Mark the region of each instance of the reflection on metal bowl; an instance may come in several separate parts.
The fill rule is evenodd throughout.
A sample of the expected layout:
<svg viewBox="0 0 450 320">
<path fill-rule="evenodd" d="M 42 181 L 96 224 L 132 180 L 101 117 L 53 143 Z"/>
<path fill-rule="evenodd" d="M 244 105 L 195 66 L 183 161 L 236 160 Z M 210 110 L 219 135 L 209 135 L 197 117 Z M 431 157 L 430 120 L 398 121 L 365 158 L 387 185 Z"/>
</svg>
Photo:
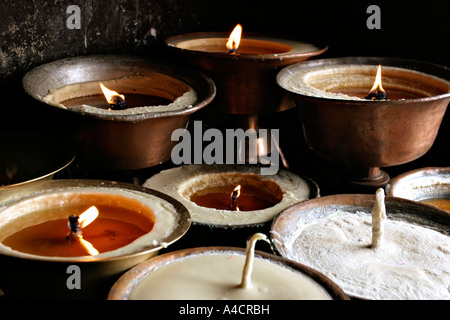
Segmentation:
<svg viewBox="0 0 450 320">
<path fill-rule="evenodd" d="M 52 179 L 54 175 L 64 169 L 72 163 L 75 157 L 75 148 L 66 141 L 60 140 L 49 136 L 34 133 L 18 132 L 0 133 L 0 150 L 1 154 L 0 161 L 0 190 L 3 190 L 42 180 Z"/>
</svg>

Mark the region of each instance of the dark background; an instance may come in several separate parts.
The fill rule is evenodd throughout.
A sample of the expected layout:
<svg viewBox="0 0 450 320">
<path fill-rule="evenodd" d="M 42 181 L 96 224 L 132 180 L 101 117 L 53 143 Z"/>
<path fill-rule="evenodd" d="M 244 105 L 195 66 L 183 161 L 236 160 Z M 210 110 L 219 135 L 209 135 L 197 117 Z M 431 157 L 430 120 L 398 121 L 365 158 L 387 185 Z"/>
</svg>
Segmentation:
<svg viewBox="0 0 450 320">
<path fill-rule="evenodd" d="M 265 0 L 150 0 L 76 0 L 66 1 L 18 0 L 14 1 L 1 1 L 0 20 L 0 80 L 4 83 L 20 78 L 24 72 L 42 63 L 66 57 L 98 53 L 142 53 L 151 54 L 169 35 L 198 31 L 230 31 L 238 22 L 243 24 L 244 31 L 269 32 L 291 36 L 300 40 L 307 39 L 326 42 L 330 48 L 326 56 L 368 55 L 377 56 L 394 56 L 421 59 L 442 64 L 449 63 L 448 38 L 450 27 L 448 20 L 448 6 L 441 1 L 425 1 L 414 3 L 407 1 L 357 1 L 351 2 L 335 1 L 331 2 L 292 0 L 269 1 Z M 381 30 L 370 30 L 365 26 L 369 15 L 365 12 L 372 3 L 381 7 Z M 69 5 L 78 5 L 81 10 L 81 29 L 67 29 L 66 22 L 68 16 L 66 10 Z"/>
<path fill-rule="evenodd" d="M 251 0 L 247 1 L 227 0 L 113 0 L 75 0 L 67 1 L 19 0 L 1 2 L 0 15 L 0 108 L 0 130 L 30 130 L 45 131 L 44 121 L 35 110 L 30 110 L 30 101 L 22 92 L 21 79 L 26 72 L 43 63 L 67 57 L 91 54 L 128 53 L 158 56 L 164 49 L 164 40 L 170 35 L 199 31 L 231 31 L 237 22 L 243 25 L 244 31 L 267 32 L 288 36 L 300 40 L 320 41 L 329 44 L 329 50 L 320 58 L 348 56 L 391 56 L 423 60 L 450 66 L 448 46 L 450 31 L 448 16 L 449 5 L 435 1 L 416 2 L 402 1 L 358 1 L 352 2 L 332 1 Z M 447 151 L 450 133 L 448 114 L 443 123 L 436 143 L 427 155 L 407 165 L 388 169 L 391 176 L 410 169 L 426 166 L 449 166 Z M 334 165 L 315 158 L 302 143 L 301 137 L 288 141 L 297 152 L 293 157 L 292 170 L 308 174 L 320 182 L 325 179 L 321 165 L 333 169 Z M 372 3 L 381 7 L 381 30 L 369 30 L 365 24 L 370 14 L 365 12 Z M 78 5 L 81 10 L 81 26 L 79 30 L 66 28 L 66 20 L 71 15 L 65 12 L 69 5 Z M 312 163 L 317 168 L 307 168 Z"/>
</svg>

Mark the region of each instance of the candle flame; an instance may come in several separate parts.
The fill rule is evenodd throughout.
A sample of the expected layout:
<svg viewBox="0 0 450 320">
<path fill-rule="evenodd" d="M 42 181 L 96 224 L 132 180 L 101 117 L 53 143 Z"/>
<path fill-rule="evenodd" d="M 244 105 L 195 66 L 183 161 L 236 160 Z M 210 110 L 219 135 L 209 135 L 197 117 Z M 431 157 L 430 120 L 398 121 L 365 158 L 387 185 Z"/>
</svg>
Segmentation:
<svg viewBox="0 0 450 320">
<path fill-rule="evenodd" d="M 85 227 L 91 223 L 98 217 L 99 213 L 98 209 L 94 206 L 91 206 L 79 216 L 80 228 L 84 228 Z M 84 239 L 82 235 L 80 235 L 79 238 L 81 244 L 87 251 L 90 255 L 95 255 L 99 254 L 99 251 L 88 241 Z"/>
<path fill-rule="evenodd" d="M 382 86 L 381 73 L 381 65 L 379 65 L 377 71 L 376 78 L 373 86 L 371 90 L 372 91 L 385 91 Z"/>
<path fill-rule="evenodd" d="M 242 26 L 239 24 L 238 23 L 231 33 L 226 44 L 226 46 L 230 53 L 235 53 L 237 50 L 239 46 L 242 32 Z"/>
<path fill-rule="evenodd" d="M 235 199 L 239 198 L 240 195 L 241 185 L 237 185 L 239 186 L 236 186 L 231 195 L 231 197 Z"/>
<path fill-rule="evenodd" d="M 118 96 L 121 100 L 125 100 L 125 96 L 120 94 L 115 91 L 109 89 L 101 83 L 100 82 L 100 86 L 103 93 L 106 99 L 109 104 L 116 104 L 117 102 L 117 98 Z"/>
<path fill-rule="evenodd" d="M 238 206 L 236 204 L 236 200 L 239 198 L 240 194 L 241 185 L 237 185 L 231 194 L 231 201 L 232 199 L 231 207 L 235 209 L 236 211 L 240 211 Z"/>
<path fill-rule="evenodd" d="M 375 81 L 372 88 L 369 93 L 367 99 L 375 100 L 386 99 L 386 93 L 382 85 L 381 74 L 381 65 L 379 65 L 378 68 Z"/>
<path fill-rule="evenodd" d="M 84 228 L 85 227 L 91 223 L 98 217 L 99 213 L 98 209 L 94 206 L 92 206 L 82 213 L 79 217 L 80 228 Z"/>
<path fill-rule="evenodd" d="M 100 252 L 88 241 L 84 239 L 81 233 L 81 229 L 87 226 L 91 223 L 98 217 L 99 213 L 98 209 L 94 206 L 92 206 L 78 216 L 70 216 L 76 218 L 69 221 L 69 226 L 71 229 L 67 238 L 72 240 L 77 241 L 83 246 L 90 255 L 96 255 Z M 75 223 L 75 229 L 74 231 L 70 225 L 70 223 Z"/>
<path fill-rule="evenodd" d="M 88 254 L 93 255 L 98 255 L 99 253 L 99 251 L 88 241 L 84 239 L 83 238 L 82 234 L 79 238 L 81 245 L 87 250 Z"/>
</svg>

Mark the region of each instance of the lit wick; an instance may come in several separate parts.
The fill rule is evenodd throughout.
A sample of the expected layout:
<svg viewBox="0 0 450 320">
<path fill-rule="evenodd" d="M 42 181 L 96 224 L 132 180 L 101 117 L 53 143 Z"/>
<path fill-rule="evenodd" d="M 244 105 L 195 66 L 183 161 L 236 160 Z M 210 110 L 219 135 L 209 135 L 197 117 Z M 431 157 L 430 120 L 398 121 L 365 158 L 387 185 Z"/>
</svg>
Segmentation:
<svg viewBox="0 0 450 320">
<path fill-rule="evenodd" d="M 382 86 L 381 75 L 381 65 L 379 65 L 377 72 L 376 79 L 373 86 L 366 99 L 373 100 L 385 100 L 386 98 L 386 93 Z"/>
<path fill-rule="evenodd" d="M 236 54 L 237 50 L 236 46 L 235 48 L 235 43 L 234 41 L 232 42 L 233 48 L 231 49 L 229 49 L 228 53 L 231 54 Z"/>
<path fill-rule="evenodd" d="M 106 99 L 110 106 L 110 110 L 123 110 L 127 108 L 124 95 L 122 95 L 105 87 L 101 82 L 100 86 Z"/>
<path fill-rule="evenodd" d="M 236 206 L 236 201 L 239 197 L 240 195 L 240 191 L 241 187 L 239 184 L 233 191 L 231 194 L 231 202 L 232 200 L 231 206 L 232 208 L 236 208 L 238 211 L 238 208 Z"/>
<path fill-rule="evenodd" d="M 113 110 L 123 110 L 127 108 L 127 104 L 126 104 L 125 100 L 124 100 L 119 96 L 113 96 L 112 99 L 113 102 L 111 103 L 110 101 L 110 109 Z"/>
<path fill-rule="evenodd" d="M 242 32 L 242 26 L 239 24 L 238 23 L 231 33 L 226 45 L 229 54 L 234 54 L 236 53 L 240 43 L 240 40 Z"/>
<path fill-rule="evenodd" d="M 66 239 L 73 241 L 79 241 L 81 244 L 87 251 L 91 255 L 95 255 L 100 254 L 98 250 L 94 248 L 92 244 L 86 240 L 83 239 L 82 233 L 82 229 L 88 225 L 97 218 L 99 213 L 96 207 L 92 206 L 84 212 L 79 216 L 75 215 L 71 215 L 68 220 L 68 226 L 70 230 L 68 236 L 67 234 Z"/>
<path fill-rule="evenodd" d="M 70 230 L 68 235 L 67 235 L 66 239 L 73 239 L 81 236 L 82 234 L 79 220 L 79 216 L 75 215 L 71 215 L 69 218 L 68 222 L 68 226 Z"/>
</svg>

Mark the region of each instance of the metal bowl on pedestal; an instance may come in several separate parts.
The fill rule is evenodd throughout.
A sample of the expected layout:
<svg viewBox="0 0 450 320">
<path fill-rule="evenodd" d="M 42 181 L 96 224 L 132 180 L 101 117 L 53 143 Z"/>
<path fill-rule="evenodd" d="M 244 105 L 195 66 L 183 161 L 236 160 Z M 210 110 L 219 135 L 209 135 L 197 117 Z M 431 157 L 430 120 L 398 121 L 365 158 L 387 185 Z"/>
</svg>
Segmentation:
<svg viewBox="0 0 450 320">
<path fill-rule="evenodd" d="M 277 77 L 278 84 L 292 95 L 297 104 L 305 138 L 309 148 L 323 158 L 348 167 L 347 180 L 355 185 L 373 188 L 383 187 L 389 182 L 389 176 L 379 168 L 400 165 L 414 160 L 425 154 L 433 145 L 450 99 L 450 73 L 447 68 L 426 62 L 395 58 L 360 57 L 315 60 L 289 66 L 282 70 Z M 365 99 L 375 79 L 376 67 L 382 64 L 383 85 L 388 99 L 376 100 Z"/>
<path fill-rule="evenodd" d="M 230 114 L 253 115 L 276 112 L 290 107 L 289 102 L 284 99 L 284 94 L 277 86 L 275 80 L 276 73 L 283 67 L 294 63 L 303 61 L 321 54 L 327 50 L 327 45 L 316 45 L 304 42 L 273 36 L 244 32 L 238 48 L 235 53 L 228 53 L 226 45 L 229 34 L 222 32 L 202 32 L 177 35 L 169 37 L 166 41 L 169 49 L 178 57 L 193 66 L 199 68 L 213 79 L 217 87 L 217 95 L 214 101 L 214 108 L 221 112 Z"/>
</svg>

